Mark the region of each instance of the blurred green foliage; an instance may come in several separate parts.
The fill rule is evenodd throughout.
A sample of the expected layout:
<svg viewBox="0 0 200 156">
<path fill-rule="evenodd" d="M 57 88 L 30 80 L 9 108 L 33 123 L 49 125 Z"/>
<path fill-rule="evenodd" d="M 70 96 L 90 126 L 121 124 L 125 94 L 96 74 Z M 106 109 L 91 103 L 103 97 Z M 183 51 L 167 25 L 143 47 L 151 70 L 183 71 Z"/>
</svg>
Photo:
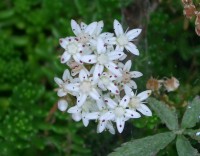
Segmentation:
<svg viewBox="0 0 200 156">
<path fill-rule="evenodd" d="M 143 118 L 132 123 L 127 123 L 123 134 L 113 136 L 106 132 L 102 134 L 96 134 L 96 125 L 91 124 L 88 128 L 84 128 L 82 124 L 74 122 L 68 114 L 64 114 L 56 110 L 57 95 L 53 90 L 56 86 L 52 78 L 57 75 L 61 76 L 65 67 L 59 63 L 58 57 L 62 52 L 58 42 L 59 38 L 72 35 L 70 24 L 71 19 L 88 23 L 98 20 L 104 20 L 105 26 L 104 30 L 112 31 L 113 19 L 122 19 L 121 7 L 125 8 L 130 5 L 133 5 L 131 0 L 126 1 L 114 0 L 96 0 L 92 1 L 74 0 L 75 1 L 67 0 L 3 0 L 0 4 L 0 98 L 0 152 L 2 156 L 37 155 L 47 155 L 51 156 L 66 155 L 106 155 L 123 142 L 131 139 L 145 136 L 155 133 L 155 128 L 159 127 L 160 121 L 156 115 L 150 118 Z M 156 77 L 162 77 L 174 75 L 181 81 L 181 87 L 175 97 L 170 95 L 181 104 L 190 97 L 190 99 L 200 92 L 200 77 L 199 73 L 200 65 L 200 50 L 199 39 L 194 31 L 194 22 L 189 23 L 189 26 L 184 29 L 185 20 L 182 14 L 182 6 L 176 1 L 161 1 L 157 9 L 149 15 L 148 32 L 146 38 L 148 42 L 148 48 L 144 45 L 140 45 L 141 56 L 136 59 L 136 65 L 138 69 L 143 72 L 145 76 L 140 83 L 144 87 L 147 79 L 152 75 Z M 146 47 L 148 52 L 143 52 Z M 163 131 L 163 126 L 160 131 Z"/>
</svg>

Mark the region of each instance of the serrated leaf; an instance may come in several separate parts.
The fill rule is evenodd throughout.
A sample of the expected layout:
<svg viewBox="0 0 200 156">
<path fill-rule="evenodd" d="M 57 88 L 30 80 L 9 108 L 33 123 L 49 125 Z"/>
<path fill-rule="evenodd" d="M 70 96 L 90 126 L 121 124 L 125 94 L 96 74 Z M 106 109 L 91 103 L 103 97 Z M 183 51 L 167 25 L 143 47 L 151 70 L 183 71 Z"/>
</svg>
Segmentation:
<svg viewBox="0 0 200 156">
<path fill-rule="evenodd" d="M 160 150 L 164 148 L 175 138 L 175 134 L 171 132 L 165 132 L 167 133 L 162 133 L 151 136 L 146 137 L 144 138 L 131 141 L 121 145 L 123 146 L 118 148 L 112 153 L 108 155 L 110 156 L 120 156 L 124 155 L 129 156 L 150 156 L 154 155 L 160 151 Z"/>
<path fill-rule="evenodd" d="M 190 143 L 185 137 L 181 135 L 182 136 L 178 136 L 177 138 L 176 145 L 177 151 L 179 156 L 200 156 L 200 155 L 196 149 L 192 147 Z"/>
<path fill-rule="evenodd" d="M 171 130 L 177 130 L 179 128 L 178 123 L 177 115 L 175 111 L 171 110 L 165 103 L 157 100 L 153 98 L 149 98 L 149 100 L 148 101 L 150 106 L 155 112 L 161 120 L 161 121 L 165 123 L 167 127 Z"/>
<path fill-rule="evenodd" d="M 185 135 L 189 135 L 192 139 L 194 139 L 198 141 L 200 141 L 200 129 L 197 129 L 195 130 L 190 129 L 185 131 L 184 132 Z"/>
<path fill-rule="evenodd" d="M 199 96 L 195 98 L 194 99 L 188 106 L 187 109 L 184 114 L 181 125 L 182 128 L 191 128 L 195 126 L 198 121 L 199 123 L 200 117 L 200 98 Z"/>
</svg>

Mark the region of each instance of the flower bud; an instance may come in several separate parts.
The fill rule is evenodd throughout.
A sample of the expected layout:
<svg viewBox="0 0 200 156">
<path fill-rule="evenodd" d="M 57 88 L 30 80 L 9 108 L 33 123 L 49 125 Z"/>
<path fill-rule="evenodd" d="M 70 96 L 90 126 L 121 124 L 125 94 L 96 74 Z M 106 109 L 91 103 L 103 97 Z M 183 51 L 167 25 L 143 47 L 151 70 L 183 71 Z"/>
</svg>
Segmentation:
<svg viewBox="0 0 200 156">
<path fill-rule="evenodd" d="M 191 19 L 193 16 L 194 14 L 195 16 L 196 8 L 194 5 L 190 4 L 191 5 L 185 5 L 184 7 L 183 14 L 187 17 L 185 18 Z"/>
<path fill-rule="evenodd" d="M 164 85 L 166 89 L 168 92 L 175 91 L 179 86 L 180 85 L 178 80 L 174 77 L 170 78 L 172 79 L 168 79 L 164 81 Z"/>
<path fill-rule="evenodd" d="M 68 104 L 66 100 L 62 99 L 58 101 L 58 109 L 61 111 L 66 111 L 66 110 L 68 106 Z"/>
<path fill-rule="evenodd" d="M 147 81 L 146 88 L 153 91 L 158 91 L 160 89 L 161 85 L 161 81 L 156 79 L 152 77 Z"/>
</svg>

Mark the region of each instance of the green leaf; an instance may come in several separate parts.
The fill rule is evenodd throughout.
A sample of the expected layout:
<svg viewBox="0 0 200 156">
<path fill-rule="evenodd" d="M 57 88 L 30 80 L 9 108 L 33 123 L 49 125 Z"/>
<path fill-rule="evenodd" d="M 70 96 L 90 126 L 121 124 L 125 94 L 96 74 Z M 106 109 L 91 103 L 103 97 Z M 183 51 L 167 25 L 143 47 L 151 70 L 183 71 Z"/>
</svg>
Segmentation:
<svg viewBox="0 0 200 156">
<path fill-rule="evenodd" d="M 199 123 L 200 118 L 199 120 L 200 114 L 200 98 L 198 97 L 197 97 L 188 105 L 187 109 L 184 114 L 181 125 L 182 128 L 191 128 L 195 126 L 198 121 Z"/>
<path fill-rule="evenodd" d="M 167 127 L 171 130 L 177 130 L 179 126 L 178 125 L 177 113 L 176 115 L 175 111 L 171 110 L 165 103 L 157 100 L 153 98 L 149 98 L 148 102 L 151 107 L 155 112 L 161 120 L 161 121 L 165 123 Z"/>
<path fill-rule="evenodd" d="M 192 147 L 190 143 L 185 137 L 181 135 L 182 136 L 178 136 L 177 139 L 176 143 L 177 151 L 179 156 L 200 156 L 200 155 L 196 149 Z"/>
<path fill-rule="evenodd" d="M 198 141 L 200 141 L 200 129 L 197 129 L 195 130 L 190 129 L 185 131 L 184 132 L 185 135 L 189 135 L 192 139 L 194 139 Z"/>
<path fill-rule="evenodd" d="M 121 156 L 125 154 L 127 156 L 151 156 L 156 154 L 160 150 L 164 148 L 175 138 L 175 134 L 171 132 L 164 132 L 166 133 L 155 134 L 157 135 L 149 136 L 144 138 L 131 141 L 126 143 L 122 145 L 123 146 L 118 148 L 112 153 L 108 155 L 110 156 Z"/>
</svg>

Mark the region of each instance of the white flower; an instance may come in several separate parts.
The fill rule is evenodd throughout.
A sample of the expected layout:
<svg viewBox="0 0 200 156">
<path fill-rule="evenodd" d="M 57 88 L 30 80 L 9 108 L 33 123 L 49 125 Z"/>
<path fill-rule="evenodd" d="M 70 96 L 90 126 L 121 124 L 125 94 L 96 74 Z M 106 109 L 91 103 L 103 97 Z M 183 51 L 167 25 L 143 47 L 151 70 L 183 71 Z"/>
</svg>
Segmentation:
<svg viewBox="0 0 200 156">
<path fill-rule="evenodd" d="M 122 132 L 124 128 L 125 122 L 126 121 L 130 118 L 137 118 L 141 117 L 141 115 L 135 111 L 130 109 L 127 107 L 130 100 L 130 97 L 126 95 L 125 95 L 119 103 L 119 104 L 114 101 L 113 100 L 109 98 L 105 98 L 105 101 L 110 109 L 110 111 L 109 111 L 99 118 L 102 120 L 112 120 L 116 122 L 117 128 L 119 133 L 121 133 Z"/>
<path fill-rule="evenodd" d="M 129 30 L 129 31 L 124 33 L 122 26 L 117 20 L 114 20 L 114 29 L 116 36 L 116 49 L 119 49 L 123 51 L 124 48 L 129 51 L 133 54 L 135 55 L 139 55 L 139 52 L 137 48 L 134 44 L 129 41 L 131 41 L 135 38 L 141 33 L 141 29 L 135 29 Z"/>
<path fill-rule="evenodd" d="M 72 81 L 72 78 L 70 74 L 68 69 L 66 69 L 63 74 L 62 79 L 58 78 L 59 77 L 54 77 L 54 81 L 58 84 L 59 88 L 57 91 L 57 95 L 60 97 L 66 96 L 69 91 L 65 88 L 65 84 L 66 85 Z"/>
<path fill-rule="evenodd" d="M 71 20 L 71 24 L 72 30 L 76 36 L 76 37 L 78 40 L 78 42 L 85 44 L 89 43 L 92 38 L 93 40 L 93 37 L 97 31 L 101 31 L 104 28 L 102 27 L 97 28 L 97 22 L 94 22 L 88 25 L 84 24 L 86 23 L 81 23 L 81 27 L 79 26 L 75 20 Z M 101 30 L 99 30 L 100 28 Z"/>
<path fill-rule="evenodd" d="M 102 118 L 100 117 L 106 114 L 109 110 L 106 105 L 103 101 L 104 100 L 100 100 L 98 101 L 97 102 L 97 106 L 98 104 L 99 111 L 95 112 L 88 113 L 86 116 L 86 118 L 90 119 L 91 120 L 98 120 L 97 131 L 97 133 L 100 133 L 107 129 L 108 129 L 108 130 L 111 134 L 115 134 L 115 130 L 111 121 L 107 120 L 102 119 L 104 120 L 99 119 Z"/>
<path fill-rule="evenodd" d="M 144 104 L 145 102 L 144 100 L 148 98 L 150 95 L 152 91 L 151 90 L 147 90 L 140 93 L 138 95 L 134 94 L 132 90 L 127 85 L 125 88 L 125 93 L 129 98 L 130 96 L 130 102 L 128 103 L 128 107 L 132 110 L 136 110 L 142 113 L 143 115 L 148 116 L 152 116 L 152 113 L 150 109 Z"/>
<path fill-rule="evenodd" d="M 65 49 L 65 52 L 62 54 L 61 59 L 61 63 L 67 63 L 65 62 L 69 61 L 69 60 L 72 56 L 74 60 L 78 63 L 83 63 L 80 60 L 81 54 L 83 50 L 84 45 L 83 45 L 77 41 L 77 39 L 72 37 L 68 37 L 66 38 L 62 38 L 59 40 L 61 47 Z"/>
<path fill-rule="evenodd" d="M 68 102 L 66 100 L 62 99 L 61 98 L 58 102 L 58 109 L 61 111 L 66 111 L 66 110 L 68 106 Z"/>
<path fill-rule="evenodd" d="M 90 120 L 87 116 L 87 114 L 88 114 L 92 111 L 98 111 L 98 108 L 94 100 L 90 98 L 88 98 L 84 103 L 82 106 L 79 106 L 77 105 L 68 109 L 68 113 L 71 113 L 72 114 L 72 118 L 76 121 L 80 121 L 82 119 L 84 126 L 87 127 L 89 123 L 89 119 Z"/>
<path fill-rule="evenodd" d="M 142 76 L 143 74 L 141 72 L 137 71 L 130 71 L 132 64 L 131 60 L 130 60 L 126 62 L 122 69 L 122 76 L 118 78 L 118 82 L 120 83 L 123 88 L 124 88 L 125 84 L 126 85 L 134 89 L 137 89 L 137 84 L 135 83 L 136 82 L 131 79 L 134 78 L 138 78 Z"/>
<path fill-rule="evenodd" d="M 113 60 L 116 60 L 120 58 L 124 53 L 120 51 L 107 52 L 105 47 L 104 44 L 103 40 L 100 38 L 98 38 L 97 45 L 97 54 L 91 55 L 86 55 L 81 58 L 82 61 L 91 64 L 95 64 L 94 75 L 94 81 L 97 81 L 99 76 L 100 76 L 104 69 L 104 66 L 112 73 L 118 76 L 121 76 L 121 73 L 117 65 L 113 63 Z"/>
<path fill-rule="evenodd" d="M 99 100 L 100 98 L 100 96 L 97 90 L 96 89 L 96 85 L 98 85 L 94 82 L 92 77 L 88 77 L 87 71 L 86 73 L 84 70 L 81 70 L 79 74 L 79 78 L 80 82 L 78 83 L 72 83 L 67 85 L 66 88 L 71 91 L 73 92 L 77 92 L 78 93 L 77 100 L 77 105 L 79 106 L 83 105 L 87 98 L 89 96 L 95 100 Z"/>
<path fill-rule="evenodd" d="M 104 73 L 103 72 L 99 78 L 98 83 L 98 87 L 100 88 L 104 91 L 108 90 L 112 92 L 114 94 L 119 94 L 119 90 L 116 84 L 112 82 L 115 78 L 114 77 L 114 76 L 105 72 Z"/>
</svg>

